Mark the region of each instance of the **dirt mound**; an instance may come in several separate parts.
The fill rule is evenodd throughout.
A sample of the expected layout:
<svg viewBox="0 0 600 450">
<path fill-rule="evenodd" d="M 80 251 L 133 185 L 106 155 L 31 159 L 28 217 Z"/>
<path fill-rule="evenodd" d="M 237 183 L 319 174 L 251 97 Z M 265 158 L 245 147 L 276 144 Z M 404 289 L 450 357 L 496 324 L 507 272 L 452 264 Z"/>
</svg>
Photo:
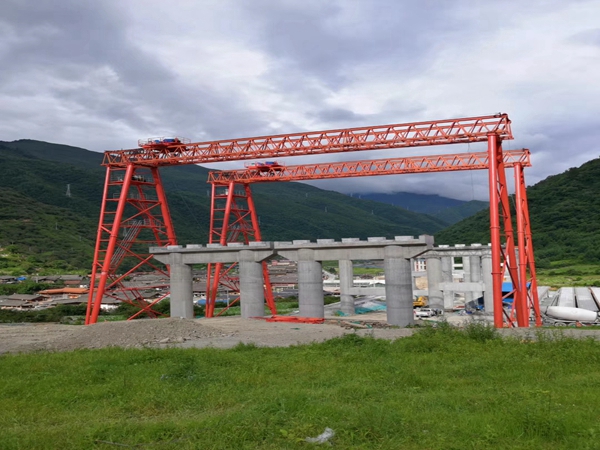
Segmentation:
<svg viewBox="0 0 600 450">
<path fill-rule="evenodd" d="M 46 324 L 2 326 L 0 330 L 0 353 L 39 350 L 66 351 L 84 348 L 101 348 L 109 346 L 130 347 L 157 346 L 164 346 L 172 344 L 180 344 L 186 341 L 213 338 L 230 337 L 236 334 L 231 332 L 224 332 L 195 320 L 168 319 L 142 320 L 98 323 L 92 326 L 73 326 Z M 18 338 L 16 343 L 11 337 Z"/>
<path fill-rule="evenodd" d="M 372 313 L 367 321 L 367 315 L 332 319 L 320 324 L 289 322 L 268 322 L 264 320 L 246 319 L 236 316 L 207 319 L 143 319 L 130 321 L 108 322 L 87 326 L 56 324 L 0 324 L 0 354 L 5 353 L 27 352 L 44 350 L 49 351 L 68 351 L 84 348 L 93 349 L 114 346 L 129 348 L 145 347 L 218 348 L 231 348 L 240 343 L 251 344 L 263 347 L 279 347 L 320 342 L 350 333 L 388 339 L 395 339 L 411 335 L 414 329 L 389 328 L 383 325 L 385 313 Z"/>
</svg>

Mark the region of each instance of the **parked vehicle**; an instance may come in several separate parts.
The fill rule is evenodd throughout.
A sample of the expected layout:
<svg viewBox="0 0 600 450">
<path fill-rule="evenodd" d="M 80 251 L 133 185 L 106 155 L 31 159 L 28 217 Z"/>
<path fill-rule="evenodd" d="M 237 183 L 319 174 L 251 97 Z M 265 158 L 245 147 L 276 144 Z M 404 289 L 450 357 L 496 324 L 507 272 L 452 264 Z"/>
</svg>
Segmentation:
<svg viewBox="0 0 600 450">
<path fill-rule="evenodd" d="M 436 312 L 431 308 L 418 308 L 414 310 L 415 312 L 415 317 L 417 318 L 432 317 L 436 315 Z"/>
</svg>

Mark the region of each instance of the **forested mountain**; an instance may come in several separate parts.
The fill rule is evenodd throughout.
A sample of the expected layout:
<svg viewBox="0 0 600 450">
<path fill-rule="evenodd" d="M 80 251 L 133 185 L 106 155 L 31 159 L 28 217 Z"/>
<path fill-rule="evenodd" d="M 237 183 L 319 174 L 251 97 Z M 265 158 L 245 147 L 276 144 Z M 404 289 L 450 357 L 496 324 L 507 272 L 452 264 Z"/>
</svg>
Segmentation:
<svg viewBox="0 0 600 450">
<path fill-rule="evenodd" d="M 600 263 L 600 159 L 594 159 L 577 168 L 573 168 L 561 174 L 550 177 L 527 189 L 534 247 L 538 267 L 547 267 L 552 262 L 562 261 L 566 264 L 571 263 Z M 458 243 L 489 242 L 489 210 L 484 210 L 469 218 L 436 234 L 436 242 L 450 244 Z"/>
<path fill-rule="evenodd" d="M 105 169 L 101 166 L 102 154 L 74 147 L 29 140 L 11 142 L 0 142 L 0 247 L 5 249 L 0 255 L 0 271 L 9 271 L 18 260 L 20 267 L 31 273 L 45 267 L 66 270 L 90 268 L 105 173 Z M 360 200 L 335 192 L 321 190 L 308 185 L 296 183 L 273 183 L 253 186 L 254 197 L 260 220 L 264 240 L 280 240 L 355 237 L 433 234 L 447 225 L 438 219 L 374 201 Z M 200 166 L 165 167 L 161 171 L 178 239 L 181 244 L 206 242 L 209 228 L 209 186 L 206 182 L 208 170 Z"/>
<path fill-rule="evenodd" d="M 450 225 L 458 222 L 488 207 L 488 202 L 478 201 L 477 200 L 465 201 L 434 195 L 417 194 L 401 192 L 391 194 L 379 193 L 360 194 L 357 198 L 377 201 L 394 205 L 414 212 L 427 214 L 437 218 Z"/>
</svg>

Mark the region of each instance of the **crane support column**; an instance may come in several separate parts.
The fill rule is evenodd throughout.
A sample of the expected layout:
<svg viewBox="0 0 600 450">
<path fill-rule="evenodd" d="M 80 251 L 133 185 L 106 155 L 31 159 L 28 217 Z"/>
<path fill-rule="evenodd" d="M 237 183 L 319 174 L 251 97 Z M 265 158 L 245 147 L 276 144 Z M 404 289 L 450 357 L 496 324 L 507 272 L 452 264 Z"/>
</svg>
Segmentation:
<svg viewBox="0 0 600 450">
<path fill-rule="evenodd" d="M 502 293 L 503 271 L 502 271 L 500 231 L 498 184 L 498 167 L 496 162 L 497 158 L 498 136 L 491 133 L 488 137 L 489 167 L 490 214 L 490 231 L 492 250 L 492 275 L 494 311 L 494 324 L 496 328 L 503 328 L 504 324 L 503 314 Z"/>
</svg>

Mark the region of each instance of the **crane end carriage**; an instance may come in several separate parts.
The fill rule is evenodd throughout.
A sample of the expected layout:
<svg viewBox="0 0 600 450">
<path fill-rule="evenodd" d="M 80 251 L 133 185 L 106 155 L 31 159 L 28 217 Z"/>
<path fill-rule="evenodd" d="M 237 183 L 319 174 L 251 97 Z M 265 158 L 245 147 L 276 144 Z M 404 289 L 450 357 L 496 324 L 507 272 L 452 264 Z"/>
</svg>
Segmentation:
<svg viewBox="0 0 600 450">
<path fill-rule="evenodd" d="M 286 166 L 278 161 L 265 161 L 263 162 L 254 162 L 246 163 L 245 166 L 246 171 L 256 173 L 260 175 L 266 175 L 283 172 Z"/>
<path fill-rule="evenodd" d="M 165 153 L 170 153 L 177 152 L 181 147 L 191 143 L 191 140 L 187 138 L 177 137 L 152 137 L 154 138 L 142 139 L 138 140 L 138 146 L 146 150 L 157 151 Z"/>
</svg>

